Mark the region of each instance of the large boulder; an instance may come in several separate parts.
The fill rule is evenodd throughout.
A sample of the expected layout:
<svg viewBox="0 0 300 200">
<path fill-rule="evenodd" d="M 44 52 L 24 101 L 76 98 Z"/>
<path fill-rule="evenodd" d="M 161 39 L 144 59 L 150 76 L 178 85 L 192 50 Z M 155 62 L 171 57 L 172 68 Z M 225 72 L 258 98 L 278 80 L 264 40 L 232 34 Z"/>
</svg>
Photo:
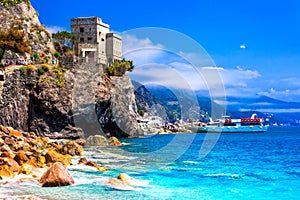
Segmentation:
<svg viewBox="0 0 300 200">
<path fill-rule="evenodd" d="M 108 145 L 108 141 L 107 138 L 101 135 L 96 135 L 92 136 L 89 136 L 86 141 L 86 145 L 91 146 L 106 146 Z"/>
<path fill-rule="evenodd" d="M 71 185 L 75 183 L 73 178 L 70 174 L 68 170 L 64 167 L 64 165 L 58 162 L 56 163 L 54 163 L 51 168 L 44 173 L 40 180 L 40 183 L 42 187 L 51 187 L 66 186 Z"/>
</svg>

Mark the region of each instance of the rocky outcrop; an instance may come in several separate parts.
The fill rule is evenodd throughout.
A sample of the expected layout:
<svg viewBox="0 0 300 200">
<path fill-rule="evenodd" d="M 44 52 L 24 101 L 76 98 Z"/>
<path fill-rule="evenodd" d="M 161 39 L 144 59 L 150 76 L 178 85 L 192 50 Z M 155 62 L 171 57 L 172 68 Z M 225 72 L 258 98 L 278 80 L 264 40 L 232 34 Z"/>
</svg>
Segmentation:
<svg viewBox="0 0 300 200">
<path fill-rule="evenodd" d="M 62 164 L 58 162 L 59 163 L 54 163 L 51 168 L 47 170 L 41 178 L 40 181 L 41 186 L 44 187 L 51 187 L 66 186 L 71 185 L 75 183 L 73 178 L 68 171 Z"/>
<path fill-rule="evenodd" d="M 111 136 L 121 137 L 125 137 L 142 136 L 143 132 L 140 128 L 136 120 L 137 116 L 137 110 L 134 93 L 134 88 L 129 77 L 128 76 L 116 77 L 112 77 L 109 79 L 104 76 L 97 89 L 96 104 L 96 110 L 97 118 L 99 122 L 104 133 L 110 133 Z M 108 89 L 106 88 L 112 88 L 107 92 L 102 92 Z"/>
<path fill-rule="evenodd" d="M 65 86 L 60 88 L 55 81 L 51 79 L 50 73 L 39 77 L 39 79 L 36 78 L 37 72 L 30 70 L 23 71 L 16 69 L 11 74 L 7 74 L 6 80 L 3 86 L 2 93 L 0 100 L 0 112 L 1 110 L 0 124 L 24 131 L 33 131 L 40 136 L 48 136 L 52 138 L 78 138 L 83 135 L 81 129 L 75 128 L 72 119 L 72 91 L 74 78 L 74 74 L 69 71 L 64 74 Z"/>
<path fill-rule="evenodd" d="M 30 72 L 22 72 L 18 70 L 8 76 L 7 79 L 8 81 L 5 82 L 2 91 L 2 99 L 0 102 L 1 117 L 0 118 L 0 124 L 15 128 L 21 130 L 28 131 L 29 110 L 30 98 L 30 94 L 32 90 L 35 85 L 35 74 Z"/>
<path fill-rule="evenodd" d="M 143 133 L 136 121 L 137 111 L 135 102 L 134 89 L 128 76 L 116 77 L 109 77 L 103 74 L 103 68 L 95 64 L 84 64 L 73 68 L 62 73 L 61 77 L 57 77 L 56 69 L 52 68 L 47 73 L 40 75 L 34 70 L 28 69 L 24 71 L 17 69 L 7 75 L 4 83 L 0 100 L 0 124 L 20 130 L 37 133 L 38 135 L 53 138 L 65 138 L 76 139 L 82 137 L 87 138 L 92 135 L 100 135 L 122 137 L 135 137 L 143 135 Z M 58 81 L 64 82 L 59 86 Z"/>
<path fill-rule="evenodd" d="M 88 64 L 86 63 L 76 68 L 76 80 L 73 91 L 73 116 L 75 124 L 84 130 L 86 137 L 93 135 L 100 135 L 122 137 L 137 137 L 143 135 L 143 132 L 140 128 L 137 122 L 137 111 L 134 93 L 134 88 L 129 77 L 124 75 L 120 77 L 108 77 L 103 71 L 104 66 L 100 66 L 93 64 Z"/>
<path fill-rule="evenodd" d="M 20 27 L 18 29 L 24 30 L 26 34 L 27 39 L 30 41 L 30 45 L 33 53 L 45 52 L 49 57 L 54 51 L 54 47 L 52 43 L 51 34 L 42 25 L 39 20 L 37 11 L 35 10 L 29 2 L 27 3 L 23 2 L 13 6 L 0 6 L 0 25 L 2 29 L 6 30 L 13 24 Z"/>
<path fill-rule="evenodd" d="M 105 136 L 99 135 L 95 135 L 93 136 L 89 136 L 86 141 L 88 143 L 85 143 L 89 146 L 107 146 L 108 144 L 107 138 Z"/>
</svg>

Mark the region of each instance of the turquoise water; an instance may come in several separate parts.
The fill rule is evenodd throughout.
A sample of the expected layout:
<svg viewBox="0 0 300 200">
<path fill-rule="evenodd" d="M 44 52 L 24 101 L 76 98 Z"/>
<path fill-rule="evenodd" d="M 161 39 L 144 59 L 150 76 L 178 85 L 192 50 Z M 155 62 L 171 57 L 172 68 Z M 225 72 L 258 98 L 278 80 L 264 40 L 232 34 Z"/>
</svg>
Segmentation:
<svg viewBox="0 0 300 200">
<path fill-rule="evenodd" d="M 125 145 L 121 147 L 93 148 L 86 149 L 88 159 L 109 167 L 110 171 L 102 173 L 83 167 L 73 167 L 69 168 L 76 182 L 73 186 L 54 188 L 41 188 L 36 182 L 24 183 L 17 185 L 11 184 L 1 185 L 0 190 L 1 197 L 28 195 L 35 195 L 42 198 L 53 199 L 300 199 L 300 128 L 292 127 L 270 127 L 267 133 L 209 135 L 209 139 L 203 134 L 156 135 L 143 138 L 127 139 L 122 141 Z M 144 185 L 126 189 L 133 190 L 121 190 L 108 187 L 105 183 L 110 178 L 117 177 L 119 173 L 126 173 L 138 180 L 143 181 Z M 206 157 L 202 152 L 208 153 Z"/>
</svg>

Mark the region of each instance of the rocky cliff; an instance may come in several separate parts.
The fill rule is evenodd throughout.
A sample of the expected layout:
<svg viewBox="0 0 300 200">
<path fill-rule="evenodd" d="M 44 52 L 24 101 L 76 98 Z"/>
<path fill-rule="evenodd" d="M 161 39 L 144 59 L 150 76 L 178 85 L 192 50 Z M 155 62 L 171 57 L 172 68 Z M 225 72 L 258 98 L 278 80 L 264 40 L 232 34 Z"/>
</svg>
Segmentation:
<svg viewBox="0 0 300 200">
<path fill-rule="evenodd" d="M 25 70 L 15 69 L 11 73 L 7 72 L 6 79 L 2 89 L 2 94 L 0 104 L 0 124 L 12 127 L 19 130 L 36 132 L 39 136 L 45 136 L 53 138 L 71 138 L 86 137 L 97 134 L 103 134 L 111 136 L 124 137 L 134 137 L 144 135 L 136 121 L 137 112 L 134 94 L 134 88 L 129 77 L 125 76 L 119 77 L 109 77 L 103 74 L 102 67 L 95 64 L 83 64 L 81 65 L 76 65 L 73 69 L 65 71 L 62 76 L 57 74 L 57 69 L 53 68 L 43 75 L 38 75 L 37 71 L 29 68 Z M 58 80 L 63 81 L 64 84 L 59 84 Z"/>
<path fill-rule="evenodd" d="M 6 30 L 12 25 L 18 26 L 19 29 L 25 31 L 27 39 L 30 41 L 30 45 L 33 53 L 45 52 L 50 58 L 54 51 L 54 47 L 52 41 L 51 35 L 40 22 L 38 18 L 38 13 L 31 5 L 29 1 L 26 3 L 24 2 L 18 3 L 14 6 L 6 4 L 2 2 L 0 5 L 0 27 L 5 30 Z M 5 56 L 9 57 L 12 55 L 7 55 Z M 31 55 L 27 55 L 28 57 Z"/>
</svg>

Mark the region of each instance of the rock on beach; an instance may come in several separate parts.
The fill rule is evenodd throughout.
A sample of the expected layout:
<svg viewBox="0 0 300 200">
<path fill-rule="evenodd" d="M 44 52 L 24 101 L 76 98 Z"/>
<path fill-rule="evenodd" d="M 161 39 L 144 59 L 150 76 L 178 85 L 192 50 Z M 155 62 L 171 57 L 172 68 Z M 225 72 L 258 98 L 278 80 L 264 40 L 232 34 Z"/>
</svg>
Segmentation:
<svg viewBox="0 0 300 200">
<path fill-rule="evenodd" d="M 51 187 L 66 186 L 74 184 L 75 182 L 73 178 L 68 171 L 64 165 L 58 162 L 56 163 L 54 163 L 51 168 L 46 171 L 43 175 L 40 180 L 40 183 L 42 187 Z"/>
</svg>

